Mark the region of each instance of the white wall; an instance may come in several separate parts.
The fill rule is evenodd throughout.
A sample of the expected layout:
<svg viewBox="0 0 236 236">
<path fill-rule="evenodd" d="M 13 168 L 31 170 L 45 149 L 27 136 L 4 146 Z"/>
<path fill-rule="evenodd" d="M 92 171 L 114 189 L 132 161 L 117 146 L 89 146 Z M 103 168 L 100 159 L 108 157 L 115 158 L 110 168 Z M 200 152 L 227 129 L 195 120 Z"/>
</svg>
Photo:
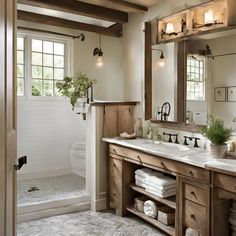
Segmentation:
<svg viewBox="0 0 236 236">
<path fill-rule="evenodd" d="M 45 101 L 21 100 L 18 100 L 18 115 L 17 119 L 18 125 L 18 135 L 17 139 L 18 145 L 18 156 L 24 155 L 28 155 L 28 165 L 23 167 L 19 173 L 38 175 L 35 173 L 40 173 L 46 175 L 50 175 L 56 173 L 65 173 L 70 169 L 69 154 L 71 144 L 75 141 L 85 141 L 86 133 L 86 124 L 79 115 L 75 114 L 71 109 L 70 103 L 66 101 Z M 91 78 L 97 80 L 94 90 L 94 98 L 104 100 L 123 100 L 123 81 L 122 38 L 102 37 L 102 48 L 104 52 L 104 59 L 105 63 L 104 68 L 99 70 L 95 66 L 95 58 L 92 54 L 94 48 L 98 46 L 99 38 L 97 34 L 86 32 L 82 32 L 86 35 L 86 40 L 82 42 L 78 39 L 74 40 L 74 63 L 73 65 L 74 73 L 81 71 L 86 74 Z M 82 31 L 69 30 L 56 27 L 51 27 L 19 21 L 20 26 L 27 26 L 70 34 L 77 35 Z"/>
<path fill-rule="evenodd" d="M 137 14 L 129 16 L 129 23 L 124 25 L 124 34 L 123 38 L 124 50 L 124 89 L 125 93 L 124 95 L 127 100 L 137 100 L 141 101 L 141 105 L 139 107 L 136 115 L 143 118 L 143 95 L 144 73 L 144 31 L 143 33 L 144 26 L 144 22 L 149 21 L 169 15 L 180 10 L 182 10 L 188 7 L 196 5 L 208 1 L 206 0 L 191 0 L 191 2 L 188 0 L 178 0 L 180 1 L 172 0 L 161 1 L 161 2 L 150 8 L 148 12 L 144 14 Z"/>
</svg>

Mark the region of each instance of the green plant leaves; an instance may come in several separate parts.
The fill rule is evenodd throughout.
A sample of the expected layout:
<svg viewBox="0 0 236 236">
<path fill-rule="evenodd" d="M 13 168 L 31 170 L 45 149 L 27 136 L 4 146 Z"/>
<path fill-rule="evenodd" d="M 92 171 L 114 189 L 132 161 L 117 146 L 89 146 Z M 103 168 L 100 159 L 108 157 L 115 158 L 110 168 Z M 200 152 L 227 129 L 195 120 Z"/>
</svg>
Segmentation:
<svg viewBox="0 0 236 236">
<path fill-rule="evenodd" d="M 209 119 L 209 123 L 208 127 L 204 128 L 203 131 L 203 135 L 207 137 L 212 143 L 217 145 L 224 144 L 227 142 L 230 137 L 232 130 L 232 129 L 227 128 L 223 120 L 218 118 L 212 117 Z"/>
<path fill-rule="evenodd" d="M 72 106 L 73 111 L 75 106 L 75 105 L 78 99 L 79 98 L 83 98 L 87 96 L 87 91 L 92 85 L 96 83 L 96 80 L 93 80 L 89 79 L 87 75 L 80 72 L 75 78 L 67 76 L 62 80 L 64 81 L 57 82 L 56 85 L 59 91 L 60 93 L 61 91 L 62 96 L 68 97 Z"/>
</svg>

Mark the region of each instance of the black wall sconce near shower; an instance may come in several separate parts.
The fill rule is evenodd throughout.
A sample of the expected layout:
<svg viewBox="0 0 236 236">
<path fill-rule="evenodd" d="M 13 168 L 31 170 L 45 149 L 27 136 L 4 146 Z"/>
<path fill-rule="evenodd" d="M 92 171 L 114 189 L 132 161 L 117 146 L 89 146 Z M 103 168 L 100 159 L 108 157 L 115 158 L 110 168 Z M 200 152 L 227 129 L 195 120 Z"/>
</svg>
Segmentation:
<svg viewBox="0 0 236 236">
<path fill-rule="evenodd" d="M 96 61 L 96 67 L 98 68 L 102 68 L 104 64 L 103 59 L 103 54 L 104 54 L 101 48 L 101 36 L 100 34 L 99 41 L 99 47 L 100 48 L 96 47 L 93 52 L 93 56 L 98 56 L 97 60 Z"/>
<path fill-rule="evenodd" d="M 153 51 L 157 51 L 161 52 L 160 59 L 159 57 L 158 64 L 160 67 L 164 67 L 165 63 L 165 60 L 163 51 L 159 49 L 152 49 Z"/>
</svg>

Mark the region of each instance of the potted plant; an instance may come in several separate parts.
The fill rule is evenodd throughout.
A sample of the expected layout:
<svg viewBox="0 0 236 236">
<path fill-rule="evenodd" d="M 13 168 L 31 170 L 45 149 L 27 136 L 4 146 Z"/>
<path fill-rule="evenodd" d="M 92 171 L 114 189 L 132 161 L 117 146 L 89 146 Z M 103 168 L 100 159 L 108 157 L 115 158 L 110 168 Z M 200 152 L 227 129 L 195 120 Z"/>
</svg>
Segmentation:
<svg viewBox="0 0 236 236">
<path fill-rule="evenodd" d="M 232 130 L 232 129 L 227 128 L 223 120 L 218 118 L 212 117 L 210 117 L 209 121 L 209 125 L 205 128 L 203 130 L 203 135 L 207 137 L 211 142 L 210 147 L 211 153 L 214 158 L 225 158 L 226 156 L 227 150 L 227 146 L 226 142 L 229 140 Z"/>
<path fill-rule="evenodd" d="M 93 80 L 89 79 L 87 75 L 80 72 L 75 78 L 67 76 L 61 82 L 57 82 L 56 87 L 57 87 L 59 92 L 61 92 L 62 96 L 68 97 L 72 106 L 72 109 L 73 111 L 77 102 L 80 103 L 85 104 L 87 100 L 87 95 L 88 89 L 92 87 L 95 82 L 96 84 L 96 80 Z"/>
</svg>

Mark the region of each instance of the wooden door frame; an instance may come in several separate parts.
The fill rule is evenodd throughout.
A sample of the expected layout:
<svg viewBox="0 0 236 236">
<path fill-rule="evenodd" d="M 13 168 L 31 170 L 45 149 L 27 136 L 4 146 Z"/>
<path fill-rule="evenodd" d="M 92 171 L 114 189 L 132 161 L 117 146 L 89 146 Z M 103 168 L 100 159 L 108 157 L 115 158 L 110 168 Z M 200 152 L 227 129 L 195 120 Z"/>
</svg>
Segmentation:
<svg viewBox="0 0 236 236">
<path fill-rule="evenodd" d="M 16 11 L 16 0 L 0 0 L 0 74 L 0 235 L 8 236 L 12 236 L 16 235 L 16 198 L 15 185 L 16 183 L 14 166 L 16 161 L 16 77 Z"/>
</svg>

